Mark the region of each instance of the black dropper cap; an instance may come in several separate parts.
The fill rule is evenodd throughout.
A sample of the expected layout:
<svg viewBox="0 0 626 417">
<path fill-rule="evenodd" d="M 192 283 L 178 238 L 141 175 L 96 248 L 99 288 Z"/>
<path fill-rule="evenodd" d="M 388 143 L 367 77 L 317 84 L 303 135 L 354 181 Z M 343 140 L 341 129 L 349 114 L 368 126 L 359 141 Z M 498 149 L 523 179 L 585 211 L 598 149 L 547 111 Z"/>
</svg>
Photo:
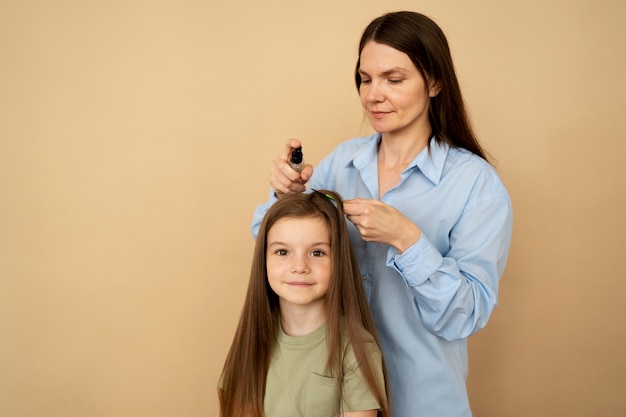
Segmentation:
<svg viewBox="0 0 626 417">
<path fill-rule="evenodd" d="M 292 151 L 291 158 L 291 163 L 295 164 L 299 164 L 302 163 L 303 159 L 302 147 L 297 147 Z"/>
</svg>

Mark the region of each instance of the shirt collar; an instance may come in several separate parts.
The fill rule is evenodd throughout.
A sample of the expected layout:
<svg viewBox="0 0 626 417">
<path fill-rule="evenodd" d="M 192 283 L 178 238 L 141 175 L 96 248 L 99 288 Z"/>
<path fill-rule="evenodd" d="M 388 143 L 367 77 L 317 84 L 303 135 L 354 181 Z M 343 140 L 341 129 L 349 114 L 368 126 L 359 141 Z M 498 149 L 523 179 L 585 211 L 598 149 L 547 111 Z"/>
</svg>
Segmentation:
<svg viewBox="0 0 626 417">
<path fill-rule="evenodd" d="M 443 142 L 436 141 L 434 137 L 430 139 L 429 146 L 423 149 L 407 167 L 403 174 L 404 176 L 412 168 L 417 167 L 423 174 L 427 178 L 434 184 L 437 185 L 441 178 L 445 161 L 449 150 L 449 145 Z M 351 161 L 358 170 L 361 170 L 367 166 L 377 161 L 377 153 L 378 145 L 381 135 L 377 133 L 369 137 L 368 141 L 355 152 Z"/>
<path fill-rule="evenodd" d="M 430 141 L 428 147 L 424 148 L 407 168 L 415 166 L 435 185 L 437 185 L 441 179 L 445 161 L 447 157 L 449 149 L 449 145 L 446 143 L 438 141 L 433 137 Z"/>
<path fill-rule="evenodd" d="M 372 163 L 376 163 L 377 159 L 377 154 L 378 144 L 380 140 L 380 134 L 376 133 L 369 137 L 367 141 L 355 151 L 351 161 L 358 170 L 361 170 Z"/>
</svg>

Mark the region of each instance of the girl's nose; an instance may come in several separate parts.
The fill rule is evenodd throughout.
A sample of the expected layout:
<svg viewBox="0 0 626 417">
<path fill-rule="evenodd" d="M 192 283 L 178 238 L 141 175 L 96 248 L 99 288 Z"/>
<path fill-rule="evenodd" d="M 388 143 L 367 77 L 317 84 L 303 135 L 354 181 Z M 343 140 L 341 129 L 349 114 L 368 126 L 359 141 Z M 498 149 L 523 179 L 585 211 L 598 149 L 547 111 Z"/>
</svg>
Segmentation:
<svg viewBox="0 0 626 417">
<path fill-rule="evenodd" d="M 293 265 L 292 266 L 292 273 L 300 274 L 304 274 L 310 272 L 310 268 L 308 262 L 304 259 L 300 257 L 297 257 L 294 261 Z"/>
</svg>

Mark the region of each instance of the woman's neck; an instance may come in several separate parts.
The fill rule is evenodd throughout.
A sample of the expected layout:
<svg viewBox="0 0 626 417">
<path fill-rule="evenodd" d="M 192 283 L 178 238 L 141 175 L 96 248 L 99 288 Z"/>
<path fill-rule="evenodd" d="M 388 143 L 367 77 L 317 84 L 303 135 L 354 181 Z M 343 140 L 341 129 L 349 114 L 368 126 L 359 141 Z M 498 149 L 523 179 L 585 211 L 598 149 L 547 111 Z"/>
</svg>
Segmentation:
<svg viewBox="0 0 626 417">
<path fill-rule="evenodd" d="M 406 168 L 415 158 L 428 144 L 429 137 L 426 135 L 419 135 L 408 137 L 403 137 L 388 133 L 383 135 L 378 149 L 378 176 L 379 198 L 382 198 L 387 192 L 395 187 L 400 182 L 402 173 Z"/>
<path fill-rule="evenodd" d="M 430 139 L 430 131 L 419 134 L 414 134 L 410 136 L 406 135 L 400 135 L 392 133 L 383 133 L 381 137 L 381 141 L 379 145 L 378 154 L 378 158 L 379 166 L 383 166 L 387 169 L 404 168 L 427 146 Z"/>
</svg>

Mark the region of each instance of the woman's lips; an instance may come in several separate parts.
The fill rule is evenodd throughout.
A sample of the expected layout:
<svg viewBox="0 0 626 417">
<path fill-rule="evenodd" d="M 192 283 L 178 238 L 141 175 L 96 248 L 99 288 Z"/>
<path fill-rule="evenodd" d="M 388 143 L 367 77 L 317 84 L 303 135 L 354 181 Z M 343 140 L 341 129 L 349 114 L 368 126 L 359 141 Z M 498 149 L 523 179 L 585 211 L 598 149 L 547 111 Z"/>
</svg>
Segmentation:
<svg viewBox="0 0 626 417">
<path fill-rule="evenodd" d="M 377 111 L 370 111 L 370 113 L 374 118 L 379 119 L 383 118 L 389 114 L 389 112 Z"/>
</svg>

